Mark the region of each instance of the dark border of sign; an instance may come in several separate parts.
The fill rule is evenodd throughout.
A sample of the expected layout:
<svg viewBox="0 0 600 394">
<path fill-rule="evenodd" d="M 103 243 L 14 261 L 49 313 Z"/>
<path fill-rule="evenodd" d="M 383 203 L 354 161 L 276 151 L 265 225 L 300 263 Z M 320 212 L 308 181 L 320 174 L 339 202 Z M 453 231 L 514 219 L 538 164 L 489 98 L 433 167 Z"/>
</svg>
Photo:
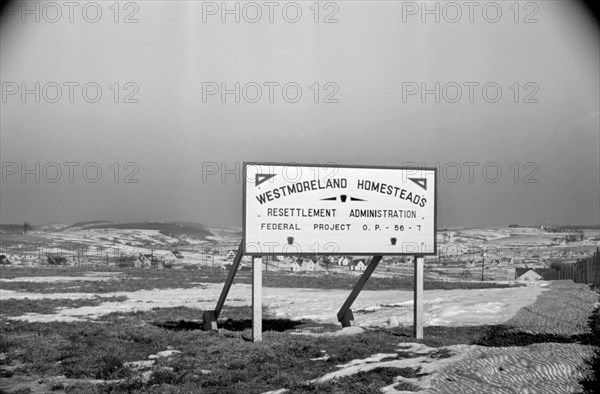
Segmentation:
<svg viewBox="0 0 600 394">
<path fill-rule="evenodd" d="M 315 163 L 312 164 L 302 163 L 263 162 L 243 162 L 242 166 L 243 168 L 242 219 L 242 232 L 243 254 L 253 256 L 268 255 L 264 253 L 250 252 L 246 250 L 246 198 L 247 170 L 247 166 L 279 166 L 302 167 L 344 168 L 380 169 L 395 170 L 414 170 L 433 171 L 435 188 L 434 193 L 434 230 L 433 238 L 434 245 L 433 252 L 425 253 L 386 253 L 386 255 L 400 256 L 407 255 L 429 256 L 437 254 L 437 194 L 438 190 L 437 179 L 437 168 L 433 167 L 405 167 L 383 166 L 351 165 L 342 165 L 334 163 L 321 164 Z M 337 252 L 333 253 L 327 253 L 327 255 L 341 255 L 364 256 L 370 256 L 377 255 L 377 253 Z M 287 256 L 311 256 L 316 253 L 278 253 L 278 255 Z"/>
</svg>

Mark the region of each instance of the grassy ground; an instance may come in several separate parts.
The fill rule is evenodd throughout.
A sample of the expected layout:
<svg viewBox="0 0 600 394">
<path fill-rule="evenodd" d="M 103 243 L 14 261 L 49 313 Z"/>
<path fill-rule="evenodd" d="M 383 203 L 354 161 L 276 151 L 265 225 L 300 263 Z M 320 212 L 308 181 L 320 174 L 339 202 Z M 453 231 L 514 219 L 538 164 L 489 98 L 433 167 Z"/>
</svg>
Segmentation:
<svg viewBox="0 0 600 394">
<path fill-rule="evenodd" d="M 215 393 L 257 393 L 286 387 L 293 393 L 376 393 L 383 386 L 392 384 L 395 376 L 413 377 L 420 372 L 416 369 L 383 368 L 373 372 L 358 374 L 318 385 L 304 383 L 336 369 L 336 365 L 380 353 L 389 353 L 399 342 L 413 342 L 409 329 L 401 328 L 372 330 L 352 337 L 333 337 L 293 335 L 288 330 L 292 328 L 313 328 L 322 333 L 334 327 L 318 327 L 311 321 L 287 321 L 265 318 L 265 326 L 271 329 L 263 333 L 263 343 L 249 343 L 250 327 L 240 319 L 250 314 L 249 308 L 225 309 L 219 332 L 205 332 L 195 329 L 182 329 L 191 328 L 202 311 L 186 308 L 172 308 L 129 314 L 114 313 L 104 318 L 102 324 L 83 322 L 67 323 L 47 323 L 3 322 L 3 334 L 0 343 L 0 351 L 7 356 L 6 363 L 18 367 L 2 373 L 4 379 L 16 375 L 43 376 L 63 376 L 73 379 L 92 379 L 121 380 L 103 384 L 79 383 L 69 385 L 60 384 L 55 388 L 74 393 L 167 393 L 190 392 Z M 521 346 L 545 342 L 586 342 L 597 341 L 597 337 L 568 337 L 526 334 L 505 326 L 482 326 L 478 327 L 426 327 L 424 344 L 436 346 L 464 343 L 491 346 Z M 167 349 L 175 349 L 183 352 L 175 356 L 161 359 L 148 369 L 153 373 L 147 381 L 142 380 L 142 372 L 123 365 L 127 361 L 147 360 L 150 355 Z M 328 360 L 310 361 L 325 354 L 329 356 Z M 409 358 L 415 355 L 400 353 L 398 357 Z M 595 382 L 590 381 L 587 386 L 592 387 Z M 439 357 L 446 357 L 441 350 Z"/>
<path fill-rule="evenodd" d="M 207 393 L 252 393 L 287 387 L 296 392 L 309 392 L 311 388 L 300 383 L 317 377 L 328 371 L 334 370 L 336 365 L 358 358 L 366 358 L 374 353 L 389 351 L 390 345 L 402 338 L 408 339 L 407 333 L 378 331 L 370 332 L 351 338 L 292 335 L 285 331 L 291 328 L 314 329 L 321 333 L 335 327 L 317 326 L 311 321 L 294 321 L 266 318 L 263 343 L 249 343 L 250 325 L 240 318 L 250 316 L 250 308 L 228 308 L 223 311 L 219 332 L 205 332 L 195 329 L 181 329 L 187 323 L 187 327 L 193 327 L 194 320 L 201 316 L 201 311 L 187 308 L 171 308 L 128 314 L 114 313 L 103 318 L 102 324 L 85 322 L 67 323 L 43 323 L 4 322 L 0 350 L 7 355 L 6 363 L 20 366 L 7 374 L 48 375 L 79 379 L 124 379 L 117 383 L 101 385 L 82 384 L 71 387 L 69 391 L 82 393 L 101 392 L 190 392 L 200 388 Z M 148 356 L 168 348 L 179 349 L 182 353 L 172 358 L 160 360 L 152 368 L 153 374 L 149 381 L 142 383 L 139 372 L 122 365 L 128 361 L 147 360 Z M 387 381 L 398 372 L 380 371 L 376 380 L 364 383 L 366 389 L 380 387 L 377 379 Z M 347 385 L 355 385 L 354 377 L 343 382 L 327 385 L 329 392 L 342 392 Z M 310 361 L 324 354 L 330 355 L 328 361 Z M 412 375 L 416 371 L 404 371 Z"/>
<path fill-rule="evenodd" d="M 133 269 L 113 269 L 97 268 L 98 272 L 114 272 L 120 280 L 102 281 L 92 281 L 78 280 L 66 282 L 29 282 L 25 281 L 7 282 L 0 282 L 0 289 L 40 293 L 73 292 L 108 293 L 119 291 L 129 291 L 174 288 L 188 288 L 198 286 L 198 283 L 224 283 L 228 273 L 218 270 L 207 269 L 155 270 Z M 359 277 L 348 275 L 327 275 L 323 273 L 315 275 L 263 272 L 263 287 L 286 288 L 347 289 L 353 288 Z M 10 279 L 28 276 L 81 276 L 94 271 L 89 268 L 73 267 L 50 267 L 46 268 L 36 267 L 27 268 L 15 267 L 2 267 L 0 271 L 0 277 Z M 424 285 L 425 290 L 442 289 L 470 289 L 493 288 L 508 288 L 512 285 L 489 282 L 449 282 L 425 280 Z M 365 286 L 365 290 L 412 290 L 413 282 L 411 278 L 389 278 L 371 277 Z M 234 282 L 250 284 L 252 280 L 251 272 L 238 272 Z"/>
<path fill-rule="evenodd" d="M 48 382 L 46 391 L 78 393 L 256 393 L 285 388 L 291 393 L 378 393 L 381 387 L 392 384 L 396 376 L 413 377 L 420 374 L 419 368 L 382 368 L 318 384 L 306 382 L 338 369 L 339 364 L 381 353 L 394 353 L 396 358 L 413 358 L 413 354 L 396 350 L 399 342 L 414 342 L 410 327 L 378 328 L 351 337 L 319 335 L 340 329 L 338 325 L 325 325 L 306 320 L 276 319 L 263 310 L 263 343 L 249 342 L 252 327 L 250 307 L 225 307 L 221 315 L 218 332 L 201 332 L 202 310 L 183 307 L 157 309 L 141 312 L 108 314 L 93 322 L 73 322 L 31 323 L 0 318 L 0 377 L 7 381 L 29 380 L 37 385 L 39 381 Z M 423 343 L 434 348 L 458 344 L 473 344 L 492 347 L 525 346 L 538 343 L 578 343 L 600 347 L 600 313 L 591 306 L 596 300 L 579 285 L 556 283 L 529 308 L 525 308 L 506 324 L 497 326 L 425 327 Z M 124 279 L 110 282 L 80 282 L 86 289 L 135 290 L 129 287 L 138 282 L 173 288 L 180 284 L 194 285 L 211 279 L 224 281 L 224 273 L 190 270 L 122 270 Z M 2 313 L 17 316 L 26 312 L 51 313 L 55 308 L 118 300 L 113 297 L 98 297 L 85 300 L 42 300 L 32 303 L 28 300 L 1 300 Z M 11 277 L 28 276 L 82 275 L 89 271 L 61 267 L 26 273 L 17 269 L 3 269 L 0 274 L 10 273 Z M 318 286 L 320 279 L 308 276 L 272 275 L 272 282 L 296 284 L 300 287 Z M 158 359 L 155 363 L 144 368 L 128 367 L 127 362 L 147 360 L 149 356 L 168 349 L 180 350 L 179 354 Z M 583 383 L 590 393 L 598 387 L 600 356 L 589 361 L 597 374 Z M 348 284 L 331 276 L 335 285 L 352 287 L 357 277 L 348 277 Z M 562 331 L 548 333 L 549 321 L 559 322 Z M 416 388 L 406 383 L 398 383 L 396 389 L 412 390 Z M 589 315 L 588 328 L 576 322 L 564 323 L 569 319 L 586 321 Z M 371 278 L 378 286 L 389 286 L 385 280 Z M 433 357 L 446 358 L 445 349 L 439 349 Z M 311 331 L 314 335 L 296 335 L 295 330 Z M 561 308 L 574 314 L 562 319 Z M 73 286 L 74 282 L 64 282 L 53 286 Z M 2 288 L 15 282 L 0 282 Z M 22 386 L 21 393 L 28 393 L 26 386 Z M 54 382 L 50 377 L 63 377 Z M 89 379 L 101 379 L 100 384 Z M 0 383 L 0 393 L 6 388 Z M 241 274 L 237 280 L 246 280 Z"/>
</svg>

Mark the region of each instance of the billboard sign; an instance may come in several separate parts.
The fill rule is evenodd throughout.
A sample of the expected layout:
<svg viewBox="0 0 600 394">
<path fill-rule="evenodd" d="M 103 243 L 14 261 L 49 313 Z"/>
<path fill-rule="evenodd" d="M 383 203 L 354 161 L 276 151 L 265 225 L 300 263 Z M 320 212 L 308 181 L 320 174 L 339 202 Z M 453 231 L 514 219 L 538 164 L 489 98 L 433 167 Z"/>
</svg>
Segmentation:
<svg viewBox="0 0 600 394">
<path fill-rule="evenodd" d="M 270 163 L 244 163 L 243 224 L 244 253 L 251 255 L 295 255 L 304 254 L 341 255 L 435 255 L 436 248 L 436 168 L 408 168 Z"/>
</svg>

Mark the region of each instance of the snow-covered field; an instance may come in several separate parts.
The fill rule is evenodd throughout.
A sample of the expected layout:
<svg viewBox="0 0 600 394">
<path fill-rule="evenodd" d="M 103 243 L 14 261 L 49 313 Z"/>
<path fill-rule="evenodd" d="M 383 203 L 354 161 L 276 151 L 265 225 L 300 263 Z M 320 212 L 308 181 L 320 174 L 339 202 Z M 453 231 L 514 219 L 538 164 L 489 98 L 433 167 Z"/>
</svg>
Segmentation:
<svg viewBox="0 0 600 394">
<path fill-rule="evenodd" d="M 514 316 L 520 308 L 532 304 L 545 289 L 543 285 L 505 289 L 449 290 L 432 290 L 424 292 L 424 324 L 429 325 L 473 325 L 502 323 Z M 107 302 L 98 306 L 63 309 L 54 314 L 27 314 L 14 319 L 33 321 L 70 321 L 95 318 L 113 312 L 125 312 L 183 306 L 205 310 L 214 309 L 223 284 L 199 284 L 196 288 L 180 289 L 146 290 L 131 292 L 114 292 L 103 296 L 125 296 L 128 300 L 121 302 Z M 348 295 L 350 290 L 290 289 L 265 287 L 263 291 L 263 304 L 275 318 L 310 319 L 322 322 L 337 323 L 336 314 Z M 362 291 L 353 306 L 355 325 L 368 327 L 385 326 L 412 325 L 413 303 L 413 293 L 409 291 L 387 291 Z M 0 290 L 0 299 L 31 299 L 91 298 L 101 294 L 85 293 L 56 293 L 48 294 Z M 237 284 L 231 287 L 226 305 L 237 306 L 251 305 L 251 285 Z M 94 277 L 53 277 L 54 280 L 90 280 Z M 38 281 L 40 278 L 17 278 L 21 281 L 26 280 Z"/>
</svg>

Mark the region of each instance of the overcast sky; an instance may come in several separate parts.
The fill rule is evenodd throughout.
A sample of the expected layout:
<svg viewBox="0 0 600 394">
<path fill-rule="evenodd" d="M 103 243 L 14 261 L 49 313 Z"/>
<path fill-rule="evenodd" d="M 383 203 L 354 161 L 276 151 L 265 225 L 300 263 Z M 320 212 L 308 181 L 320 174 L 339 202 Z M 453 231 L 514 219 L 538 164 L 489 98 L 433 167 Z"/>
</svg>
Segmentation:
<svg viewBox="0 0 600 394">
<path fill-rule="evenodd" d="M 597 24 L 576 1 L 474 2 L 471 9 L 463 3 L 427 2 L 428 14 L 419 2 L 365 1 L 244 3 L 227 2 L 230 13 L 224 12 L 221 2 L 177 1 L 98 2 L 54 3 L 28 1 L 12 3 L 4 12 L 0 33 L 2 180 L 0 194 L 0 223 L 69 223 L 86 220 L 142 221 L 146 220 L 193 221 L 210 225 L 241 226 L 242 204 L 241 162 L 254 161 L 399 166 L 415 163 L 440 168 L 438 190 L 438 226 L 504 226 L 510 224 L 600 224 L 600 46 Z M 222 97 L 222 88 L 232 91 Z"/>
</svg>

